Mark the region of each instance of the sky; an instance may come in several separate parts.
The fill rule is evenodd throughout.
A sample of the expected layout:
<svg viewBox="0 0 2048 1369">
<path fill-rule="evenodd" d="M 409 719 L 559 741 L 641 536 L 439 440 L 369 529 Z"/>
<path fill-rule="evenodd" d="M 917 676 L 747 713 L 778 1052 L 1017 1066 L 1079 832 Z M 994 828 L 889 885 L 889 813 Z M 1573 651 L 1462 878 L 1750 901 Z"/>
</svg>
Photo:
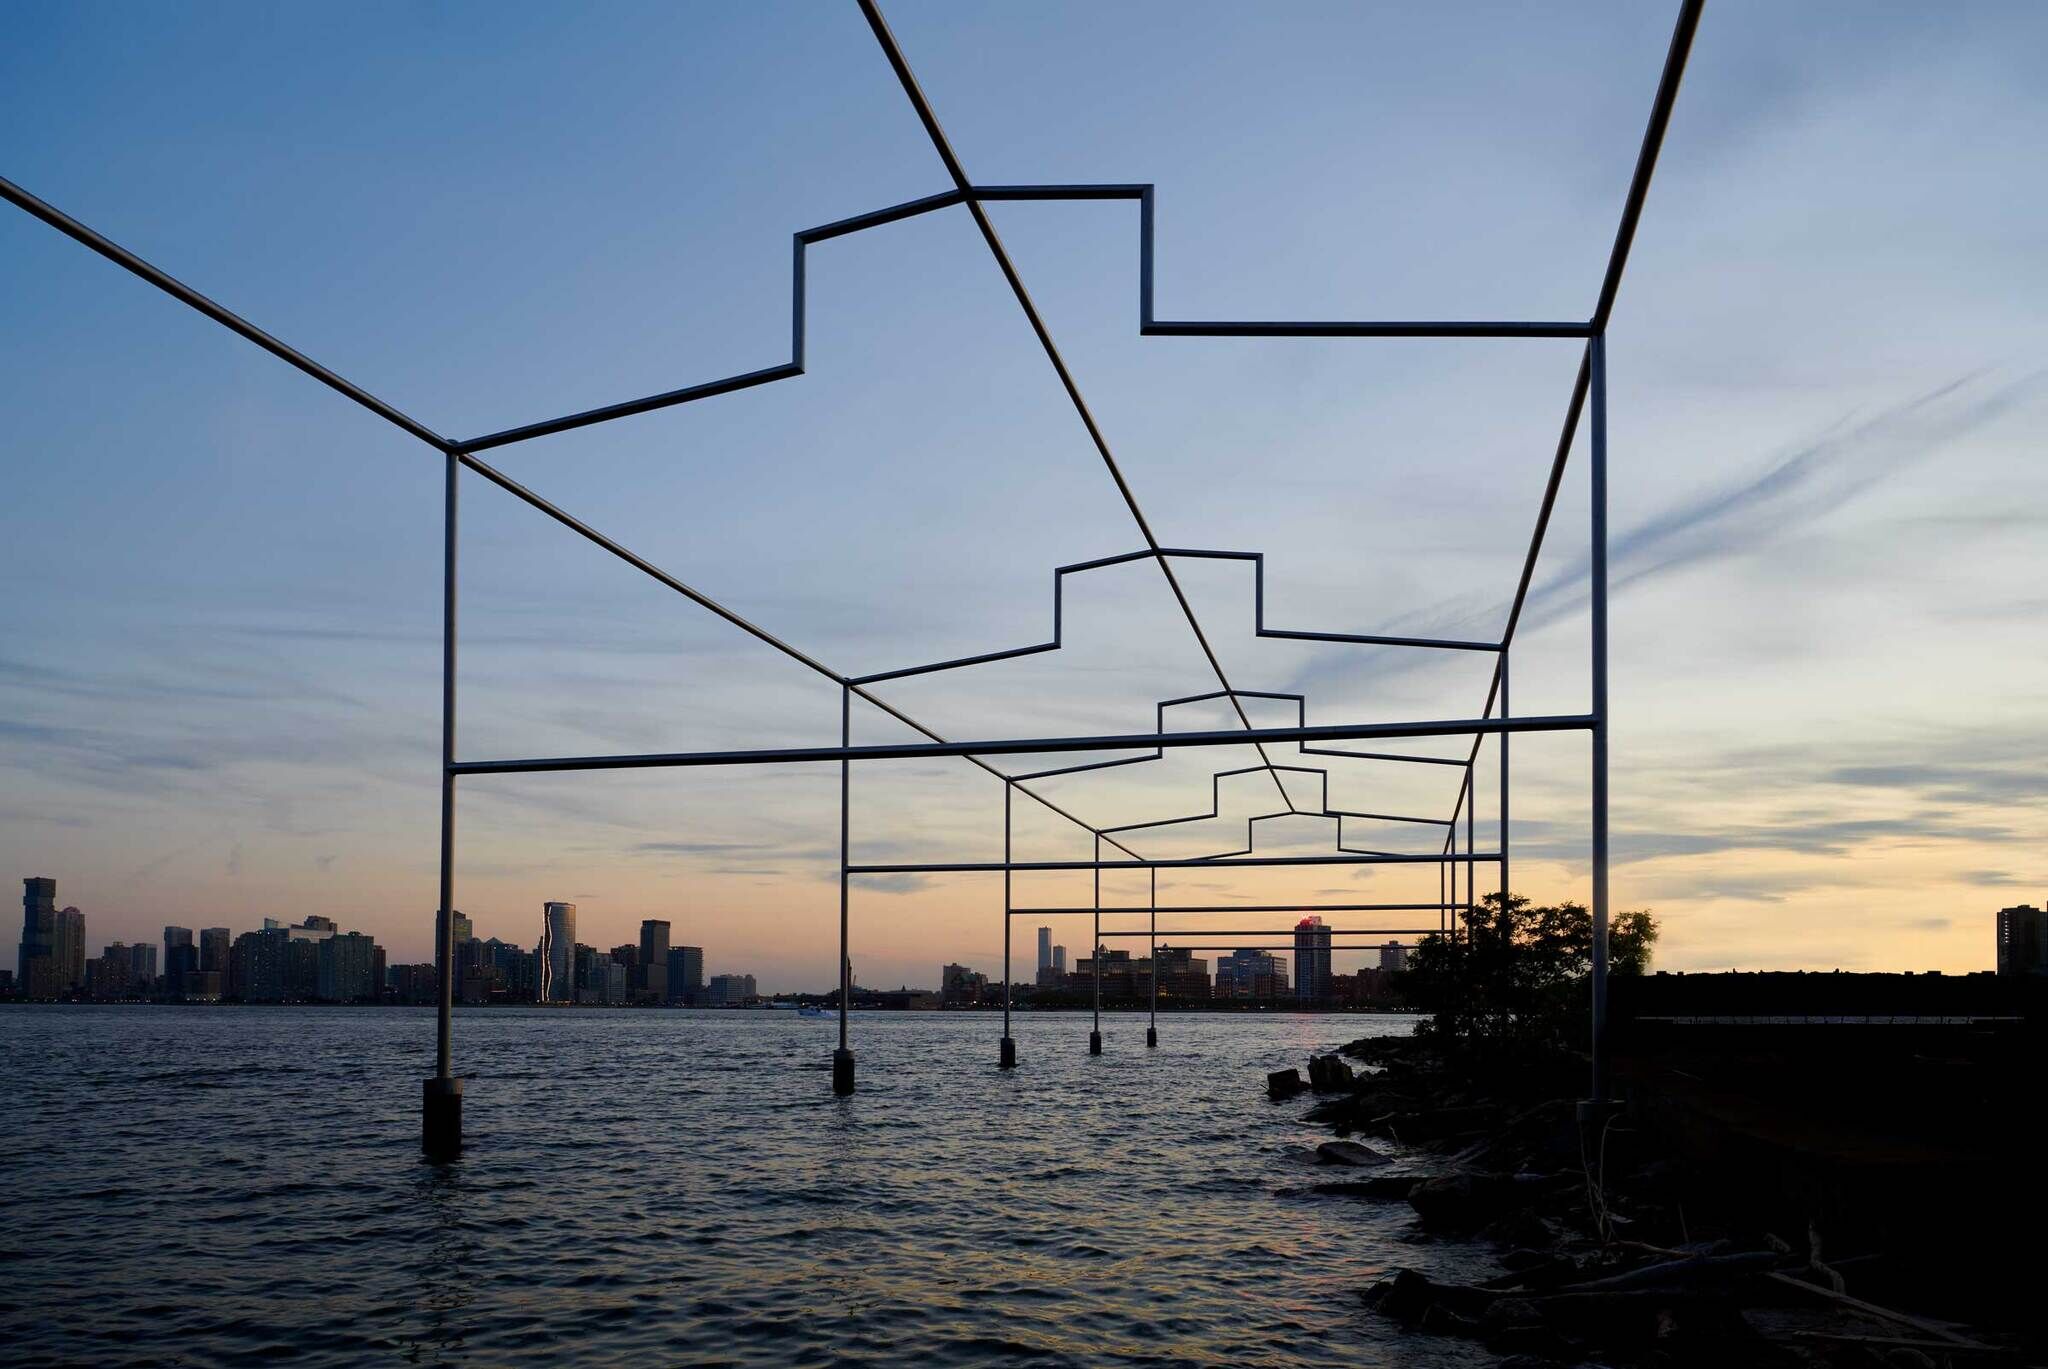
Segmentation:
<svg viewBox="0 0 2048 1369">
<path fill-rule="evenodd" d="M 1660 968 L 1987 969 L 1995 909 L 2048 895 L 2048 329 L 2048 183 L 2031 171 L 2048 136 L 2040 6 L 1711 3 L 1609 332 L 1614 906 L 1657 912 Z M 81 6 L 20 2 L 0 19 L 0 172 L 439 431 L 465 437 L 787 360 L 790 233 L 950 185 L 854 4 Z M 10 543 L 0 621 L 0 871 L 53 877 L 101 944 L 318 913 L 376 935 L 396 961 L 428 958 L 437 884 L 442 459 L 431 450 L 9 206 L 0 216 L 0 459 Z M 1675 6 L 894 3 L 884 11 L 975 181 L 1156 183 L 1158 314 L 1186 318 L 1583 318 L 1592 311 Z M 866 673 L 1046 639 L 1053 567 L 1144 544 L 964 209 L 950 209 L 813 248 L 804 377 L 494 452 L 500 469 L 837 670 Z M 1265 551 L 1269 626 L 1492 638 L 1505 620 L 1579 358 L 1575 342 L 1140 338 L 1134 204 L 996 204 L 990 212 L 1164 545 Z M 482 934 L 533 943 L 544 899 L 576 901 L 582 940 L 609 947 L 651 916 L 769 991 L 831 983 L 838 905 L 834 767 L 476 777 L 461 786 L 456 900 Z M 459 755 L 467 758 L 836 743 L 838 689 L 470 475 L 462 496 Z M 877 689 L 948 737 L 1145 731 L 1156 702 L 1216 685 L 1154 564 L 1068 577 L 1062 651 Z M 1486 657 L 1256 639 L 1244 566 L 1186 565 L 1188 597 L 1235 687 L 1308 693 L 1311 722 L 1472 717 L 1486 696 Z M 980 875 L 866 877 L 852 897 L 852 962 L 863 985 L 933 984 L 943 961 L 1001 968 L 1001 881 Z M 1003 785 L 964 760 L 857 767 L 851 828 L 856 863 L 1000 859 Z M 1512 658 L 1516 713 L 1581 712 L 1589 702 L 1585 438 L 1575 449 Z M 1588 742 L 1559 733 L 1514 742 L 1513 885 L 1539 901 L 1588 896 Z M 1042 783 L 1045 797 L 1102 826 L 1205 812 L 1213 774 L 1256 759 L 1238 746 Z M 1430 866 L 1160 873 L 1160 902 L 1434 901 Z M 1457 782 L 1449 767 L 1331 761 L 1332 804 L 1447 817 Z M 1227 850 L 1278 797 L 1260 775 L 1222 780 L 1216 819 L 1141 836 L 1148 855 Z M 1020 796 L 1017 859 L 1086 858 L 1089 835 Z M 1019 875 L 1018 906 L 1087 903 L 1087 875 Z M 1261 822 L 1261 852 L 1327 851 L 1328 821 Z M 1348 843 L 1432 850 L 1433 827 L 1346 825 Z M 1477 765 L 1479 846 L 1498 841 L 1496 748 Z M 855 741 L 896 740 L 901 726 L 857 706 Z M 1141 876 L 1110 873 L 1105 903 L 1143 902 Z M 1222 728 L 1235 719 L 1197 705 L 1168 725 Z M 1019 921 L 1013 955 L 1029 978 L 1036 922 Z"/>
</svg>

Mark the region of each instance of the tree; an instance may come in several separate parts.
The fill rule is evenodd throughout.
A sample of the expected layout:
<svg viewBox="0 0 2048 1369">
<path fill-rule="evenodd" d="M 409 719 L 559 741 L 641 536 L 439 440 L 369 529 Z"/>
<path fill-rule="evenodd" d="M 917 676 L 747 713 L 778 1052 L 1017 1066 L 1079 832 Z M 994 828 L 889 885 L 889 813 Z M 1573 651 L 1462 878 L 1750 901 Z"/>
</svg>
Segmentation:
<svg viewBox="0 0 2048 1369">
<path fill-rule="evenodd" d="M 1411 1004 L 1430 1014 L 1417 1033 L 1451 1051 L 1479 1049 L 1500 1065 L 1585 1046 L 1588 1038 L 1587 996 L 1593 946 L 1591 918 L 1585 906 L 1571 902 L 1537 907 L 1522 895 L 1486 894 L 1477 906 L 1461 915 L 1463 935 L 1425 938 L 1411 957 L 1404 985 Z M 1609 923 L 1609 973 L 1634 976 L 1646 971 L 1659 930 L 1650 910 L 1625 911 Z"/>
</svg>

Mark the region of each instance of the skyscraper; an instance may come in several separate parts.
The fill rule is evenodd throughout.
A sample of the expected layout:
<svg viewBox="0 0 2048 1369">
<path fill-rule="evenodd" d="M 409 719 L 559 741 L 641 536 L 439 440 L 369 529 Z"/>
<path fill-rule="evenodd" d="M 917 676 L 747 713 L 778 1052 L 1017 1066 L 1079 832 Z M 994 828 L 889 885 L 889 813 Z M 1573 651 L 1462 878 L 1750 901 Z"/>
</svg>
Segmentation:
<svg viewBox="0 0 2048 1369">
<path fill-rule="evenodd" d="M 1390 941 L 1381 946 L 1379 952 L 1379 967 L 1383 972 L 1396 973 L 1406 970 L 1407 948 L 1397 941 Z"/>
<path fill-rule="evenodd" d="M 371 936 L 358 932 L 338 933 L 316 943 L 317 996 L 326 1002 L 351 1003 L 374 997 L 373 966 L 374 941 Z"/>
<path fill-rule="evenodd" d="M 658 1001 L 665 1000 L 667 994 L 670 923 L 665 920 L 646 919 L 641 922 L 637 967 L 637 979 L 632 988 L 637 993 L 649 995 Z"/>
<path fill-rule="evenodd" d="M 225 976 L 229 970 L 228 961 L 232 939 L 229 929 L 221 927 L 203 929 L 199 935 L 199 969 L 204 972 L 219 972 Z"/>
<path fill-rule="evenodd" d="M 542 935 L 537 954 L 539 970 L 538 1002 L 574 1002 L 576 995 L 575 955 L 576 935 L 576 905 L 564 902 L 546 902 L 544 906 Z"/>
<path fill-rule="evenodd" d="M 1037 969 L 1042 980 L 1046 972 L 1052 969 L 1053 963 L 1052 954 L 1051 927 L 1042 926 L 1037 929 Z"/>
<path fill-rule="evenodd" d="M 17 989 L 30 998 L 55 996 L 57 992 L 54 947 L 56 929 L 55 882 L 47 877 L 24 878 L 23 924 L 18 956 Z"/>
<path fill-rule="evenodd" d="M 1055 945 L 1052 949 L 1052 964 L 1056 973 L 1063 976 L 1067 969 L 1067 948 L 1063 945 Z"/>
<path fill-rule="evenodd" d="M 76 906 L 68 906 L 57 913 L 53 945 L 53 960 L 60 991 L 83 987 L 85 958 L 85 917 Z"/>
<path fill-rule="evenodd" d="M 473 928 L 471 919 L 457 910 L 453 910 L 451 916 L 453 927 L 453 941 L 458 945 L 473 939 Z"/>
<path fill-rule="evenodd" d="M 1256 948 L 1237 950 L 1217 961 L 1215 980 L 1215 995 L 1224 998 L 1242 998 L 1266 1001 L 1285 996 L 1288 991 L 1288 976 L 1286 966 L 1278 956 Z"/>
<path fill-rule="evenodd" d="M 2048 911 L 2023 904 L 2000 910 L 1997 916 L 1996 968 L 1999 975 L 2011 975 L 2048 972 L 2048 933 Z"/>
<path fill-rule="evenodd" d="M 174 998 L 182 994 L 185 973 L 199 968 L 192 930 L 184 927 L 166 926 L 163 935 L 165 992 Z"/>
<path fill-rule="evenodd" d="M 703 948 L 691 946 L 677 946 L 670 949 L 667 956 L 668 977 L 667 990 L 669 1001 L 691 1006 L 699 1005 L 704 1001 Z"/>
<path fill-rule="evenodd" d="M 1299 921 L 1294 933 L 1296 987 L 1298 1000 L 1305 1003 L 1321 1003 L 1328 999 L 1330 992 L 1331 960 L 1331 931 L 1323 923 L 1319 915 L 1311 915 Z"/>
</svg>

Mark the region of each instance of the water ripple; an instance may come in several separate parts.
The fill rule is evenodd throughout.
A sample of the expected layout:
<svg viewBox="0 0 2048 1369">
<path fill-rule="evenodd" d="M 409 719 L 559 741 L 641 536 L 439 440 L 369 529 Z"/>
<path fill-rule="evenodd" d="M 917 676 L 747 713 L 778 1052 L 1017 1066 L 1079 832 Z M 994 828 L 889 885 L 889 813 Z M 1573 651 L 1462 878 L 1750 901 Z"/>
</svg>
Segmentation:
<svg viewBox="0 0 2048 1369">
<path fill-rule="evenodd" d="M 1106 1054 L 1089 1057 L 1083 1016 L 1027 1014 L 1016 1025 L 1022 1069 L 995 1070 L 996 1021 L 976 1015 L 871 1014 L 854 1021 L 862 1091 L 843 1101 L 825 1091 L 833 1024 L 782 1013 L 466 1011 L 456 1025 L 471 1151 L 455 1166 L 426 1165 L 417 1154 L 419 1080 L 432 1066 L 432 1017 L 417 1010 L 0 1007 L 0 1085 L 11 1104 L 6 1182 L 0 1182 L 0 1337 L 10 1365 L 266 1364 L 647 1362 L 734 1365 L 1040 1365 L 1449 1366 L 1490 1362 L 1461 1344 L 1414 1341 L 1357 1310 L 1354 1292 L 1390 1263 L 1470 1278 L 1476 1256 L 1455 1244 L 1408 1246 L 1405 1208 L 1307 1195 L 1313 1144 L 1328 1134 L 1259 1095 L 1262 1072 L 1366 1030 L 1404 1031 L 1405 1022 L 1273 1016 L 1163 1018 L 1159 1050 L 1143 1048 L 1141 1018 L 1105 1019 Z"/>
</svg>

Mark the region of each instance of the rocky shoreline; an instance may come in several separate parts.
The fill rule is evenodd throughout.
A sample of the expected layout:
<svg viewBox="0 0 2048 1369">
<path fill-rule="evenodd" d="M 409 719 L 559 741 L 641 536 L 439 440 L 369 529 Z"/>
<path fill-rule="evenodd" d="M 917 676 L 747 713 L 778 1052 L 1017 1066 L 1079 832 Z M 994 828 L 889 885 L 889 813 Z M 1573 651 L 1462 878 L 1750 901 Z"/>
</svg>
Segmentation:
<svg viewBox="0 0 2048 1369">
<path fill-rule="evenodd" d="M 1303 1119 L 1330 1126 L 1337 1138 L 1318 1147 L 1318 1160 L 1353 1172 L 1309 1187 L 1321 1199 L 1408 1205 L 1415 1213 L 1415 1240 L 1488 1244 L 1501 1273 L 1473 1284 L 1449 1284 L 1403 1269 L 1359 1292 L 1364 1309 L 1418 1333 L 1475 1339 L 1514 1369 L 1560 1369 L 1564 1366 L 1810 1366 L 1816 1369 L 1930 1369 L 2037 1362 L 2019 1335 L 1948 1321 L 1920 1309 L 1946 1301 L 1921 1262 L 1884 1248 L 1833 1253 L 1816 1227 L 1782 1231 L 1738 1215 L 1743 1205 L 1717 1198 L 1713 1177 L 1660 1152 L 1620 1109 L 1582 1115 L 1571 1099 L 1583 1066 L 1576 1060 L 1537 1061 L 1491 1072 L 1485 1085 L 1413 1037 L 1362 1039 L 1309 1060 L 1306 1081 L 1297 1068 L 1268 1074 L 1268 1095 L 1277 1102 L 1312 1096 Z"/>
</svg>

